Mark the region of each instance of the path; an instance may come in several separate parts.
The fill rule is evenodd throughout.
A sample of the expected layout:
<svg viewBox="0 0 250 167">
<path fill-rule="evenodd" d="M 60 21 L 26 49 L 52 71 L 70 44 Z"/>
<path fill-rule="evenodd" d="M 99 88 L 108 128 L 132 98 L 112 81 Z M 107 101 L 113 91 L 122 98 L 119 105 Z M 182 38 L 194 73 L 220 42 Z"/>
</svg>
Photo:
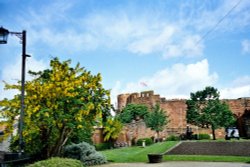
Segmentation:
<svg viewBox="0 0 250 167">
<path fill-rule="evenodd" d="M 244 163 L 225 162 L 195 162 L 177 161 L 179 162 L 172 161 L 168 161 L 170 162 L 154 163 L 112 163 L 96 166 L 93 167 L 250 167 L 250 164 Z"/>
</svg>

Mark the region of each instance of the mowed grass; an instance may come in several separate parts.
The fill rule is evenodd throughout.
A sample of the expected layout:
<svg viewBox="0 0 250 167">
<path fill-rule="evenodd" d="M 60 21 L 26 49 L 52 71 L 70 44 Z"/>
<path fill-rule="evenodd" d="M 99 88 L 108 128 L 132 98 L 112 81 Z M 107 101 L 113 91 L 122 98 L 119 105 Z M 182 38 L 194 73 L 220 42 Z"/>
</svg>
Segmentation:
<svg viewBox="0 0 250 167">
<path fill-rule="evenodd" d="M 164 142 L 158 143 L 148 146 L 145 147 L 145 148 L 138 146 L 129 147 L 116 149 L 102 151 L 100 152 L 106 156 L 108 161 L 113 162 L 121 162 L 119 163 L 128 162 L 148 162 L 147 155 L 149 153 L 163 153 L 167 150 L 174 146 L 179 142 L 176 141 L 167 141 L 169 142 Z"/>
<path fill-rule="evenodd" d="M 125 163 L 140 162 L 148 162 L 147 154 L 152 153 L 163 153 L 167 151 L 169 149 L 175 146 L 178 142 L 179 141 L 165 141 L 167 142 L 157 143 L 150 146 L 146 146 L 145 148 L 138 146 L 128 147 L 124 148 L 116 149 L 101 151 L 102 154 L 104 154 L 109 162 Z M 250 163 L 250 157 L 236 156 L 217 156 L 197 155 L 164 155 L 163 158 L 164 161 L 198 161 L 219 162 L 241 162 Z M 222 141 L 217 141 L 220 142 Z M 245 148 L 248 149 L 250 148 Z"/>
</svg>

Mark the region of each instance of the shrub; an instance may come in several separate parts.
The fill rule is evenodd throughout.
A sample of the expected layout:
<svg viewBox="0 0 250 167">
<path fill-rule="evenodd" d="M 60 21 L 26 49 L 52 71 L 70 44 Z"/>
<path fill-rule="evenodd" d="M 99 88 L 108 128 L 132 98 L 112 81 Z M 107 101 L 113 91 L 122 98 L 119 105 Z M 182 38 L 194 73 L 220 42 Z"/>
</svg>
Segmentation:
<svg viewBox="0 0 250 167">
<path fill-rule="evenodd" d="M 181 140 L 180 136 L 171 135 L 167 137 L 166 141 L 177 141 Z"/>
<path fill-rule="evenodd" d="M 44 166 L 49 167 L 83 167 L 83 163 L 82 165 L 81 161 L 73 159 L 65 158 L 50 158 L 52 159 L 42 160 L 44 161 L 39 161 L 33 164 L 26 166 L 29 167 L 46 167 Z"/>
<path fill-rule="evenodd" d="M 198 137 L 199 140 L 203 140 L 210 139 L 210 135 L 208 134 L 199 134 Z"/>
<path fill-rule="evenodd" d="M 100 144 L 95 144 L 95 147 L 97 151 L 105 150 L 108 149 L 112 148 L 112 144 L 110 143 L 98 143 Z"/>
<path fill-rule="evenodd" d="M 138 139 L 137 144 L 138 146 L 142 146 L 142 141 L 145 140 L 145 144 L 148 145 L 149 145 L 153 144 L 153 140 L 150 138 L 140 138 L 142 139 Z"/>
<path fill-rule="evenodd" d="M 94 165 L 103 164 L 107 162 L 106 158 L 100 153 L 95 150 L 95 147 L 85 142 L 81 142 L 83 143 L 69 145 L 64 148 L 64 157 L 72 158 L 75 159 L 79 160 L 85 165 Z"/>
</svg>

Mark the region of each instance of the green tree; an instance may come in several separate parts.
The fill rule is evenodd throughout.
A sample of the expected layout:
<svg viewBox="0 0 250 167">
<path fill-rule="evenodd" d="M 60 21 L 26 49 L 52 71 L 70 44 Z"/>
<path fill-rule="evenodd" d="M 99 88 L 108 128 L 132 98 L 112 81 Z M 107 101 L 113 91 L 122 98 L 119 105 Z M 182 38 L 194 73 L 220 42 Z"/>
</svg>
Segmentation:
<svg viewBox="0 0 250 167">
<path fill-rule="evenodd" d="M 187 108 L 187 122 L 194 125 L 204 128 L 211 128 L 214 141 L 215 140 L 216 140 L 215 130 L 222 127 L 227 127 L 231 125 L 235 122 L 235 119 L 232 112 L 230 111 L 229 107 L 226 103 L 219 100 L 219 94 L 218 90 L 213 87 L 206 87 L 204 90 L 195 92 L 190 94 L 190 100 L 186 100 Z"/>
<path fill-rule="evenodd" d="M 149 112 L 148 113 L 148 109 L 147 106 L 139 104 L 128 104 L 121 112 L 119 115 L 119 119 L 120 119 L 122 123 L 130 123 L 132 120 L 136 120 L 138 116 L 139 117 L 143 119 L 145 118 L 143 117 L 146 117 Z"/>
<path fill-rule="evenodd" d="M 25 143 L 25 152 L 32 154 L 38 154 L 42 159 L 54 156 L 59 156 L 63 147 L 72 136 L 77 136 L 84 131 L 90 132 L 95 124 L 95 119 L 101 116 L 103 111 L 107 111 L 111 107 L 110 102 L 110 92 L 102 87 L 100 74 L 93 75 L 88 71 L 83 68 L 81 68 L 79 62 L 73 69 L 70 66 L 71 61 L 65 61 L 61 62 L 56 58 L 49 63 L 51 68 L 40 72 L 28 72 L 35 77 L 32 81 L 26 82 L 25 110 L 24 121 L 23 136 Z M 20 112 L 20 95 L 16 95 L 13 99 L 5 99 L 0 102 L 1 111 L 8 120 L 9 125 L 13 125 L 15 118 Z M 19 137 L 18 134 L 13 139 L 12 145 L 12 150 L 17 150 L 17 141 Z M 20 84 L 12 85 L 6 84 L 7 89 L 21 89 Z"/>
<path fill-rule="evenodd" d="M 152 130 L 156 131 L 157 135 L 157 139 L 159 139 L 159 133 L 164 129 L 164 125 L 165 127 L 169 121 L 168 118 L 168 117 L 162 109 L 161 109 L 159 104 L 156 104 L 153 108 L 152 112 L 149 113 L 147 117 L 145 117 L 145 122 L 147 127 L 151 128 Z"/>
</svg>

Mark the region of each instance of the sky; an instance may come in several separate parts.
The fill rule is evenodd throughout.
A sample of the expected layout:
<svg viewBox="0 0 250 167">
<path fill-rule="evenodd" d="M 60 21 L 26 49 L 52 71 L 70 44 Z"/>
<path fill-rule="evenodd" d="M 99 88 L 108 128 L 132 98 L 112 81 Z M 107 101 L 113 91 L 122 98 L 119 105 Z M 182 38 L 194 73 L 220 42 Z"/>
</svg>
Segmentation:
<svg viewBox="0 0 250 167">
<path fill-rule="evenodd" d="M 20 32 L 23 30 L 27 30 L 27 53 L 32 56 L 26 62 L 27 70 L 38 71 L 49 68 L 49 61 L 56 56 L 62 61 L 72 59 L 72 67 L 78 62 L 93 74 L 101 73 L 104 88 L 111 90 L 112 103 L 116 104 L 117 94 L 138 92 L 150 90 L 168 99 L 189 98 L 191 92 L 202 90 L 207 86 L 213 86 L 219 90 L 221 99 L 233 99 L 250 96 L 250 0 L 244 0 L 118 0 L 53 0 L 45 0 L 41 1 L 33 0 L 0 0 L 0 25 L 10 31 Z M 0 99 L 9 98 L 17 92 L 5 91 L 3 81 L 10 83 L 16 83 L 21 77 L 21 49 L 20 40 L 14 35 L 8 37 L 8 45 L 0 45 Z M 27 74 L 26 76 L 27 81 L 31 79 Z"/>
</svg>

